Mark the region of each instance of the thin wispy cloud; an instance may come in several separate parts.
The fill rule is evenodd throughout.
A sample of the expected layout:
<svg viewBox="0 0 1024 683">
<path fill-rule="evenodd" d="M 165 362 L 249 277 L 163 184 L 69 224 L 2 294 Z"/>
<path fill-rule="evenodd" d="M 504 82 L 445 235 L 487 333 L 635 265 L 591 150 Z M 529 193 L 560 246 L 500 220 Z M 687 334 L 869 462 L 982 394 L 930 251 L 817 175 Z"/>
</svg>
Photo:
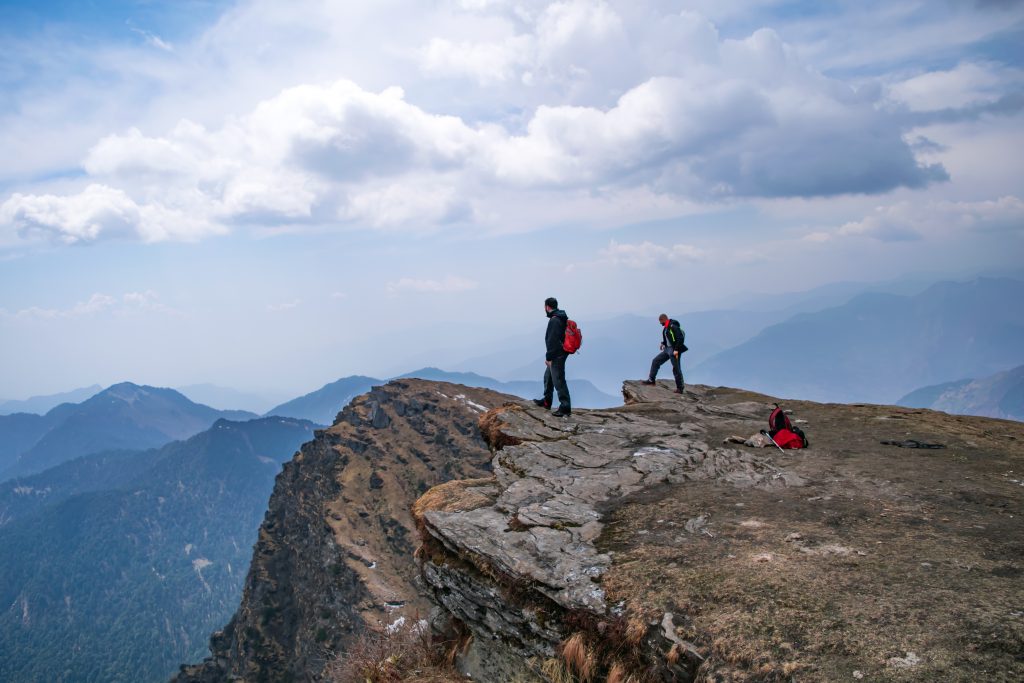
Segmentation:
<svg viewBox="0 0 1024 683">
<path fill-rule="evenodd" d="M 447 293 L 471 291 L 478 287 L 478 283 L 472 280 L 456 276 L 449 275 L 441 279 L 432 279 L 402 278 L 388 283 L 386 289 L 389 293 L 394 294 L 405 292 L 430 293 Z"/>
</svg>

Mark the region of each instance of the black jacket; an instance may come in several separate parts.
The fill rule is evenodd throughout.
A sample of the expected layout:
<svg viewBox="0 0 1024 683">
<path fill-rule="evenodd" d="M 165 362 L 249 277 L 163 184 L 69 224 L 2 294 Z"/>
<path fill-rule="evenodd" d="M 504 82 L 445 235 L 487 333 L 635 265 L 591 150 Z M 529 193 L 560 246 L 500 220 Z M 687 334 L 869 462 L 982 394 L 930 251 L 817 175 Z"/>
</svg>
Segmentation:
<svg viewBox="0 0 1024 683">
<path fill-rule="evenodd" d="M 562 356 L 568 356 L 563 347 L 567 320 L 568 322 L 568 317 L 566 313 L 559 309 L 547 313 L 549 320 L 545 334 L 546 350 L 546 361 L 552 361 Z"/>
<path fill-rule="evenodd" d="M 664 326 L 662 331 L 663 341 L 666 350 L 678 351 L 681 353 L 688 350 L 684 343 L 685 339 L 685 334 L 681 327 L 679 322 L 670 318 L 668 326 Z"/>
</svg>

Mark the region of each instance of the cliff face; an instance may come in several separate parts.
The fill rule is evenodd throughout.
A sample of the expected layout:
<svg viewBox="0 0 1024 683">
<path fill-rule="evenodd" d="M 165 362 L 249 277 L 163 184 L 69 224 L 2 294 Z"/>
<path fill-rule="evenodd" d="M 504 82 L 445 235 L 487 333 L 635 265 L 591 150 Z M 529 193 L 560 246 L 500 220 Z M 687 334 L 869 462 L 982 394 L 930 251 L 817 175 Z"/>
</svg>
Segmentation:
<svg viewBox="0 0 1024 683">
<path fill-rule="evenodd" d="M 426 615 L 430 607 L 414 586 L 417 570 L 412 555 L 418 540 L 409 509 L 415 499 L 433 486 L 454 478 L 468 479 L 489 475 L 491 455 L 476 426 L 480 415 L 512 397 L 460 386 L 406 379 L 373 389 L 344 408 L 331 428 L 319 432 L 280 473 L 258 538 L 240 607 L 225 629 L 212 635 L 212 656 L 201 664 L 183 667 L 177 682 L 318 680 L 329 653 L 340 651 L 364 628 L 385 626 L 400 616 Z"/>
<path fill-rule="evenodd" d="M 415 513 L 424 544 L 420 557 L 424 580 L 452 630 L 473 634 L 456 661 L 461 671 L 483 681 L 634 680 L 638 681 L 843 680 L 1019 680 L 1024 674 L 1024 615 L 1020 610 L 1024 528 L 1021 524 L 1024 426 L 1012 423 L 879 406 L 789 403 L 811 437 L 812 448 L 805 451 L 756 450 L 721 445 L 730 434 L 747 436 L 764 426 L 770 406 L 767 397 L 734 390 L 699 388 L 681 398 L 659 387 L 627 383 L 623 408 L 579 413 L 564 421 L 528 406 L 504 406 L 481 417 L 480 429 L 495 452 L 493 482 L 451 482 L 435 488 L 417 502 Z M 884 439 L 942 442 L 947 449 L 915 450 L 882 445 Z"/>
</svg>

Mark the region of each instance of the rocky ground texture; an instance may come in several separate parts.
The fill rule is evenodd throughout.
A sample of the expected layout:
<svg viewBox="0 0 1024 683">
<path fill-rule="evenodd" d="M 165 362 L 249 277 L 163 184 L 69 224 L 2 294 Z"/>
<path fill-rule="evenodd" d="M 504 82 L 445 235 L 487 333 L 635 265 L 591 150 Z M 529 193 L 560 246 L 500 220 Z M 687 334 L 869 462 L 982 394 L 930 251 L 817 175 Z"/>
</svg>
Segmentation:
<svg viewBox="0 0 1024 683">
<path fill-rule="evenodd" d="M 810 437 L 811 449 L 785 452 L 724 444 L 728 435 L 748 436 L 765 426 L 772 399 L 738 390 L 696 387 L 679 397 L 666 387 L 626 382 L 622 408 L 579 412 L 565 420 L 523 403 L 508 403 L 480 415 L 479 428 L 494 454 L 492 476 L 444 483 L 419 498 L 412 512 L 423 541 L 418 553 L 424 585 L 436 606 L 434 626 L 460 637 L 457 663 L 462 672 L 482 681 L 662 680 L 667 681 L 1024 680 L 1024 504 L 1024 424 L 874 405 L 826 405 L 795 401 L 784 404 Z M 882 439 L 944 443 L 945 449 L 920 450 L 881 445 Z"/>
</svg>

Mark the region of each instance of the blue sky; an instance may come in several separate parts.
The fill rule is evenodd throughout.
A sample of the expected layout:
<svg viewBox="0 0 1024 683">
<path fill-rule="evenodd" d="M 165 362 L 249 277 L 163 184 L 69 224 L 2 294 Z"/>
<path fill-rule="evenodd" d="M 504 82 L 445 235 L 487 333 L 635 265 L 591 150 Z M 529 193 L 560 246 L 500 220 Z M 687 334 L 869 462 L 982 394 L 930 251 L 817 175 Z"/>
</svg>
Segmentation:
<svg viewBox="0 0 1024 683">
<path fill-rule="evenodd" d="M 538 301 L 554 293 L 580 321 L 624 313 L 709 309 L 742 293 L 804 289 L 840 280 L 880 281 L 922 271 L 960 276 L 1019 266 L 1024 252 L 1024 154 L 1024 5 L 1018 2 L 859 2 L 516 0 L 195 2 L 0 2 L 0 350 L 0 398 L 11 398 L 124 379 L 171 386 L 208 382 L 284 395 L 307 391 L 347 373 L 384 374 L 437 350 L 483 347 L 506 335 L 543 331 Z"/>
</svg>

